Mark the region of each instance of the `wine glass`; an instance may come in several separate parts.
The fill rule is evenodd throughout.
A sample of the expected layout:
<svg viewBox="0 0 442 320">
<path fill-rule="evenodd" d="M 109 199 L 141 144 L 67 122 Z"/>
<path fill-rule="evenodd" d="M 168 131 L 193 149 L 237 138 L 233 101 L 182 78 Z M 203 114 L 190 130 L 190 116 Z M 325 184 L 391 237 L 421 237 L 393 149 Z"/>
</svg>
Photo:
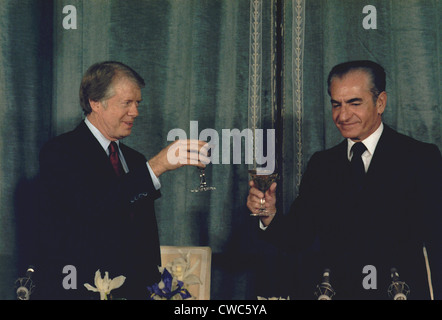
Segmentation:
<svg viewBox="0 0 442 320">
<path fill-rule="evenodd" d="M 205 168 L 202 168 L 198 167 L 199 173 L 200 183 L 198 188 L 189 190 L 192 192 L 200 192 L 205 191 L 216 190 L 216 188 L 212 186 L 207 186 L 207 184 L 205 176 Z"/>
<path fill-rule="evenodd" d="M 278 178 L 278 173 L 269 172 L 265 172 L 265 170 L 260 170 L 259 172 L 255 169 L 249 170 L 249 174 L 252 179 L 254 183 L 255 187 L 265 194 L 265 192 L 269 189 L 273 182 L 275 182 Z M 251 216 L 265 217 L 269 216 L 273 216 L 274 214 L 267 211 L 267 210 L 264 206 L 265 200 L 261 198 L 261 206 L 258 213 L 252 213 Z"/>
</svg>

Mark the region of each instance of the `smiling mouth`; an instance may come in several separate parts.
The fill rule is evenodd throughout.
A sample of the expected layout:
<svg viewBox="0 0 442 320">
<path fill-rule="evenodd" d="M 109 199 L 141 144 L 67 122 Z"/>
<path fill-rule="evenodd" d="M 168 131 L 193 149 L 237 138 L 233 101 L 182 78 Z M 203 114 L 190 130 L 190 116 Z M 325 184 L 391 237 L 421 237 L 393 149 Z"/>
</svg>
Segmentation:
<svg viewBox="0 0 442 320">
<path fill-rule="evenodd" d="M 344 127 L 349 127 L 359 124 L 357 123 L 339 123 L 340 126 L 346 128 Z"/>
<path fill-rule="evenodd" d="M 123 122 L 126 126 L 131 127 L 133 126 L 133 122 L 127 122 L 125 121 Z"/>
</svg>

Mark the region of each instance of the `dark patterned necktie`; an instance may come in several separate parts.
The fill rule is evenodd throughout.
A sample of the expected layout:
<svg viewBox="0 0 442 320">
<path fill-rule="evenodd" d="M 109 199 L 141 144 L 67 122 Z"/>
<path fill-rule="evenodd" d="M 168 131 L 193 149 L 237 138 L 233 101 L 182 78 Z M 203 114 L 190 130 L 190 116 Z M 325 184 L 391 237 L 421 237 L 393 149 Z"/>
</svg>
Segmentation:
<svg viewBox="0 0 442 320">
<path fill-rule="evenodd" d="M 352 149 L 353 155 L 351 161 L 352 174 L 353 180 L 357 189 L 357 190 L 361 190 L 364 182 L 365 175 L 365 171 L 364 164 L 362 160 L 361 155 L 365 152 L 366 148 L 364 144 L 362 142 L 358 142 L 353 145 Z"/>
<path fill-rule="evenodd" d="M 121 176 L 124 172 L 121 162 L 119 158 L 119 151 L 117 143 L 113 141 L 113 142 L 110 143 L 109 148 L 109 158 L 116 174 L 117 176 Z"/>
</svg>

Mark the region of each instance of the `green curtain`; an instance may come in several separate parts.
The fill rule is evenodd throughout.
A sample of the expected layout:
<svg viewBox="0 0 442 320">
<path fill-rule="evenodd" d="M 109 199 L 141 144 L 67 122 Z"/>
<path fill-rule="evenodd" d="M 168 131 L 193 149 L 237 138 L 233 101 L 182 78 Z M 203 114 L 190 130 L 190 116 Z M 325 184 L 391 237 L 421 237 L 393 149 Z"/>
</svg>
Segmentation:
<svg viewBox="0 0 442 320">
<path fill-rule="evenodd" d="M 278 170 L 283 178 L 279 187 L 282 211 L 286 209 L 297 194 L 300 178 L 311 153 L 335 145 L 341 139 L 332 121 L 325 83 L 328 71 L 334 64 L 351 59 L 374 59 L 387 69 L 389 98 L 385 119 L 386 123 L 406 134 L 441 146 L 440 128 L 441 72 L 440 26 L 441 1 L 376 0 L 369 3 L 377 8 L 377 30 L 365 30 L 362 26 L 364 1 L 358 0 L 56 0 L 0 0 L 0 110 L 2 123 L 0 141 L 0 299 L 14 299 L 14 280 L 26 271 L 16 268 L 21 235 L 16 229 L 20 215 L 30 209 L 29 185 L 38 172 L 38 152 L 43 143 L 52 137 L 74 128 L 84 117 L 78 102 L 78 88 L 83 72 L 93 63 L 105 60 L 119 60 L 133 67 L 146 79 L 141 111 L 132 134 L 125 142 L 150 158 L 168 144 L 167 133 L 178 127 L 190 135 L 190 121 L 198 121 L 198 133 L 207 128 L 215 129 L 221 137 L 222 129 L 271 128 L 282 130 L 281 142 L 282 154 L 278 158 Z M 190 166 L 161 176 L 162 196 L 156 203 L 161 243 L 165 245 L 207 245 L 213 249 L 212 299 L 255 299 L 257 294 L 266 295 L 264 287 L 277 296 L 287 292 L 275 278 L 275 273 L 291 273 L 287 259 L 272 247 L 255 243 L 257 220 L 249 217 L 245 204 L 248 191 L 248 167 L 242 156 L 242 164 L 211 164 L 207 170 L 208 182 L 218 190 L 199 194 L 191 193 L 190 189 L 198 185 L 198 171 Z M 62 11 L 68 5 L 76 7 L 77 29 L 63 29 L 63 21 L 68 14 Z M 255 92 L 260 98 L 257 107 L 250 103 L 251 76 L 258 72 L 260 88 Z M 254 44 L 259 46 L 259 69 L 252 70 L 251 65 Z M 275 45 L 280 26 L 283 31 L 280 46 Z M 276 66 L 282 69 L 282 79 L 274 72 Z M 279 14 L 283 25 L 275 25 Z M 275 81 L 283 87 L 275 92 Z M 256 30 L 259 38 L 251 37 Z M 278 106 L 276 97 L 283 100 Z M 256 115 L 258 122 L 250 121 Z"/>
</svg>

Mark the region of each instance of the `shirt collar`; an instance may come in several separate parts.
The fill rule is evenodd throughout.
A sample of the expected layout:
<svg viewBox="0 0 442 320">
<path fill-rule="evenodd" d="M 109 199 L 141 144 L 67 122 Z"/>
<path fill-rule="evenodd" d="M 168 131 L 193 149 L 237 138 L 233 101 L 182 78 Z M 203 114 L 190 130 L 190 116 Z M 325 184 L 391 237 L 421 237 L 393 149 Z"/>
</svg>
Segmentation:
<svg viewBox="0 0 442 320">
<path fill-rule="evenodd" d="M 106 152 L 108 152 L 108 148 L 111 142 L 112 141 L 108 139 L 88 120 L 87 116 L 84 121 L 87 126 L 90 130 L 91 132 L 98 141 L 102 147 Z M 119 147 L 119 140 L 115 141 Z"/>
<path fill-rule="evenodd" d="M 368 137 L 362 141 L 363 143 L 366 147 L 368 152 L 372 155 L 374 154 L 377 144 L 383 131 L 384 126 L 382 122 L 381 122 L 380 126 Z M 351 149 L 355 142 L 350 139 L 347 139 L 348 143 L 347 144 L 348 148 L 347 149 L 347 153 L 348 159 L 351 159 Z"/>
</svg>

